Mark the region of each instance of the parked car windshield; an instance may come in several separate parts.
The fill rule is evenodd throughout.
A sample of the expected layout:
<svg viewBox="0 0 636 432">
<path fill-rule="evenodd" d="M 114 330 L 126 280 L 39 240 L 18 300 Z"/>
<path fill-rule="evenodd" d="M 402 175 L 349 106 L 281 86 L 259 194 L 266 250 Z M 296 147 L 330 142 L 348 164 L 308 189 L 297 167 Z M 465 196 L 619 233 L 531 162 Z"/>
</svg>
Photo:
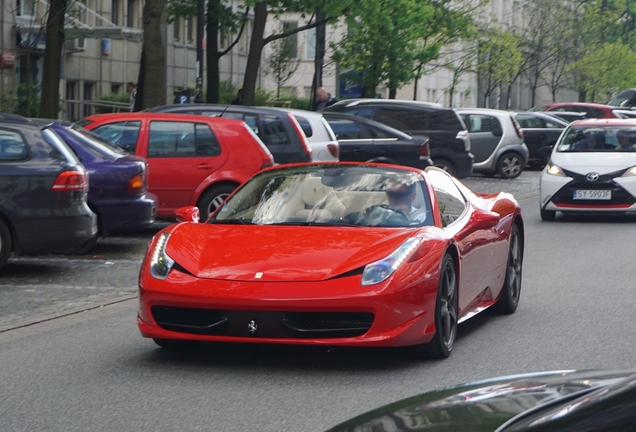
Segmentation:
<svg viewBox="0 0 636 432">
<path fill-rule="evenodd" d="M 612 152 L 616 151 L 627 152 L 636 152 L 636 127 L 571 127 L 565 131 L 564 135 L 557 148 L 557 152 Z"/>
<path fill-rule="evenodd" d="M 268 225 L 309 225 L 398 227 L 432 225 L 433 218 L 429 211 L 431 207 L 422 177 L 410 171 L 380 167 L 360 166 L 313 165 L 267 171 L 256 176 L 235 193 L 208 222 Z"/>
</svg>

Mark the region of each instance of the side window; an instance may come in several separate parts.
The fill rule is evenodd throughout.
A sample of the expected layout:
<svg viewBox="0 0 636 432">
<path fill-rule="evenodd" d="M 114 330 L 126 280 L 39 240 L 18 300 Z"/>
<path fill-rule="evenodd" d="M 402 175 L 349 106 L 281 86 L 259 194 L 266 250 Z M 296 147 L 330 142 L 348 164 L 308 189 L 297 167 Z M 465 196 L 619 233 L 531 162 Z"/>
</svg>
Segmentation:
<svg viewBox="0 0 636 432">
<path fill-rule="evenodd" d="M 428 129 L 425 120 L 425 113 L 421 110 L 413 110 L 394 107 L 382 107 L 377 110 L 377 120 L 382 123 L 399 130 L 424 130 Z"/>
<path fill-rule="evenodd" d="M 358 124 L 352 120 L 344 119 L 333 119 L 328 121 L 338 140 L 359 139 L 363 136 L 362 132 Z"/>
<path fill-rule="evenodd" d="M 218 141 L 213 132 L 207 124 L 195 124 L 196 137 L 195 144 L 197 156 L 217 156 L 221 154 L 221 149 Z"/>
<path fill-rule="evenodd" d="M 555 123 L 554 123 L 548 120 L 545 120 L 545 128 L 556 129 L 562 129 L 565 127 L 559 124 Z"/>
<path fill-rule="evenodd" d="M 350 114 L 359 116 L 371 119 L 373 118 L 373 110 L 372 108 L 356 107 L 351 107 L 353 108 L 348 108 L 343 111 L 344 112 Z"/>
<path fill-rule="evenodd" d="M 479 133 L 500 131 L 501 127 L 499 121 L 494 117 L 486 115 L 472 114 L 469 116 L 468 127 L 470 132 Z"/>
<path fill-rule="evenodd" d="M 453 109 L 429 109 L 427 110 L 423 110 L 422 114 L 424 115 L 426 125 L 425 129 L 430 130 L 457 131 L 464 130 L 464 127 L 461 122 L 459 115 Z"/>
<path fill-rule="evenodd" d="M 9 131 L 0 131 L 0 161 L 17 161 L 27 159 L 28 155 L 28 149 L 21 135 L 15 132 Z"/>
<path fill-rule="evenodd" d="M 366 129 L 369 131 L 370 135 L 374 138 L 396 138 L 392 135 L 380 129 L 373 126 L 365 125 Z"/>
<path fill-rule="evenodd" d="M 286 145 L 290 144 L 290 139 L 283 123 L 277 116 L 271 115 L 261 115 L 262 135 L 262 140 L 269 145 Z"/>
<path fill-rule="evenodd" d="M 141 125 L 141 121 L 125 121 L 123 122 L 118 122 L 96 127 L 92 131 L 110 143 L 120 146 L 133 155 L 136 149 L 139 132 Z"/>
<path fill-rule="evenodd" d="M 188 122 L 173 122 L 153 121 L 150 125 L 150 131 L 147 158 L 158 157 L 190 157 L 196 155 L 196 147 L 195 143 L 196 139 L 194 123 Z"/>
<path fill-rule="evenodd" d="M 443 172 L 435 170 L 429 170 L 427 173 L 435 192 L 437 198 L 442 220 L 444 226 L 450 225 L 460 218 L 466 208 L 466 199 L 449 176 Z"/>
<path fill-rule="evenodd" d="M 516 118 L 521 128 L 545 128 L 546 126 L 544 120 L 533 116 L 517 115 Z M 551 126 L 554 127 L 556 126 Z"/>
<path fill-rule="evenodd" d="M 313 131 L 311 125 L 307 119 L 294 115 L 295 118 L 299 124 L 301 128 L 305 134 L 306 137 L 309 138 L 313 135 Z"/>
<path fill-rule="evenodd" d="M 256 116 L 257 115 L 245 115 L 244 119 L 246 123 L 255 134 L 256 132 L 257 136 L 259 132 L 258 127 L 258 120 Z"/>
</svg>

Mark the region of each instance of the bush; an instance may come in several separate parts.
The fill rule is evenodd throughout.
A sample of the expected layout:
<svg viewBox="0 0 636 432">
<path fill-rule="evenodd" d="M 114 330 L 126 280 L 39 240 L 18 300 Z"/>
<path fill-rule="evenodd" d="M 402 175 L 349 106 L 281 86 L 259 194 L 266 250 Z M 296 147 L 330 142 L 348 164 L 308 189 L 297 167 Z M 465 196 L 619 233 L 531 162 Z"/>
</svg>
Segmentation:
<svg viewBox="0 0 636 432">
<path fill-rule="evenodd" d="M 28 83 L 20 83 L 17 87 L 17 99 L 14 113 L 27 117 L 38 117 L 40 114 L 40 107 L 41 99 L 40 84 L 30 82 Z"/>
<path fill-rule="evenodd" d="M 130 104 L 130 94 L 123 92 L 119 93 L 109 93 L 101 95 L 97 99 L 98 101 L 111 102 Z M 114 107 L 96 106 L 95 111 L 96 114 L 109 113 L 115 112 L 119 112 L 123 109 L 119 108 L 115 109 Z"/>
<path fill-rule="evenodd" d="M 236 97 L 237 93 L 241 86 L 233 84 L 229 81 L 221 81 L 219 95 L 219 104 L 230 104 Z M 254 106 L 265 106 L 268 101 L 275 99 L 274 92 L 261 88 L 256 88 L 254 100 Z"/>
</svg>

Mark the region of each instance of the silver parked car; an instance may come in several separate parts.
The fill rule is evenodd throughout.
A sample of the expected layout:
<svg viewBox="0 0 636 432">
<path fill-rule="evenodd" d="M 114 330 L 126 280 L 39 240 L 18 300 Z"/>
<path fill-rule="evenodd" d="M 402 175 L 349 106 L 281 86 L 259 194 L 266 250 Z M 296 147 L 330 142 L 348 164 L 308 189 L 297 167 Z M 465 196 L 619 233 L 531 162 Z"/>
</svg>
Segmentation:
<svg viewBox="0 0 636 432">
<path fill-rule="evenodd" d="M 519 176 L 526 165 L 529 157 L 528 149 L 524 142 L 523 133 L 515 117 L 515 113 L 500 110 L 479 108 L 459 109 L 458 111 L 468 129 L 471 143 L 471 150 L 474 156 L 473 172 L 480 172 L 488 176 L 498 174 L 503 178 L 513 179 Z"/>
</svg>

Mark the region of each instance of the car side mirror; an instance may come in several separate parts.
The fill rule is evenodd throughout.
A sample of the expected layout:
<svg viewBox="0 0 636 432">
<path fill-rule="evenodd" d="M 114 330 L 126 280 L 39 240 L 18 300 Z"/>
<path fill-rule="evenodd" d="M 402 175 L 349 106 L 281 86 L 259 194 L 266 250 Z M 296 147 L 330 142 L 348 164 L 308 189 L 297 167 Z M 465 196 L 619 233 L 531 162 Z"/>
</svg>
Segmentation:
<svg viewBox="0 0 636 432">
<path fill-rule="evenodd" d="M 464 228 L 459 231 L 456 236 L 458 239 L 462 239 L 470 234 L 480 230 L 485 230 L 493 228 L 500 222 L 500 215 L 497 213 L 479 209 L 475 209 L 471 216 L 469 221 Z"/>
<path fill-rule="evenodd" d="M 177 222 L 187 222 L 200 223 L 200 210 L 195 206 L 188 206 L 179 208 L 175 211 Z"/>
</svg>

